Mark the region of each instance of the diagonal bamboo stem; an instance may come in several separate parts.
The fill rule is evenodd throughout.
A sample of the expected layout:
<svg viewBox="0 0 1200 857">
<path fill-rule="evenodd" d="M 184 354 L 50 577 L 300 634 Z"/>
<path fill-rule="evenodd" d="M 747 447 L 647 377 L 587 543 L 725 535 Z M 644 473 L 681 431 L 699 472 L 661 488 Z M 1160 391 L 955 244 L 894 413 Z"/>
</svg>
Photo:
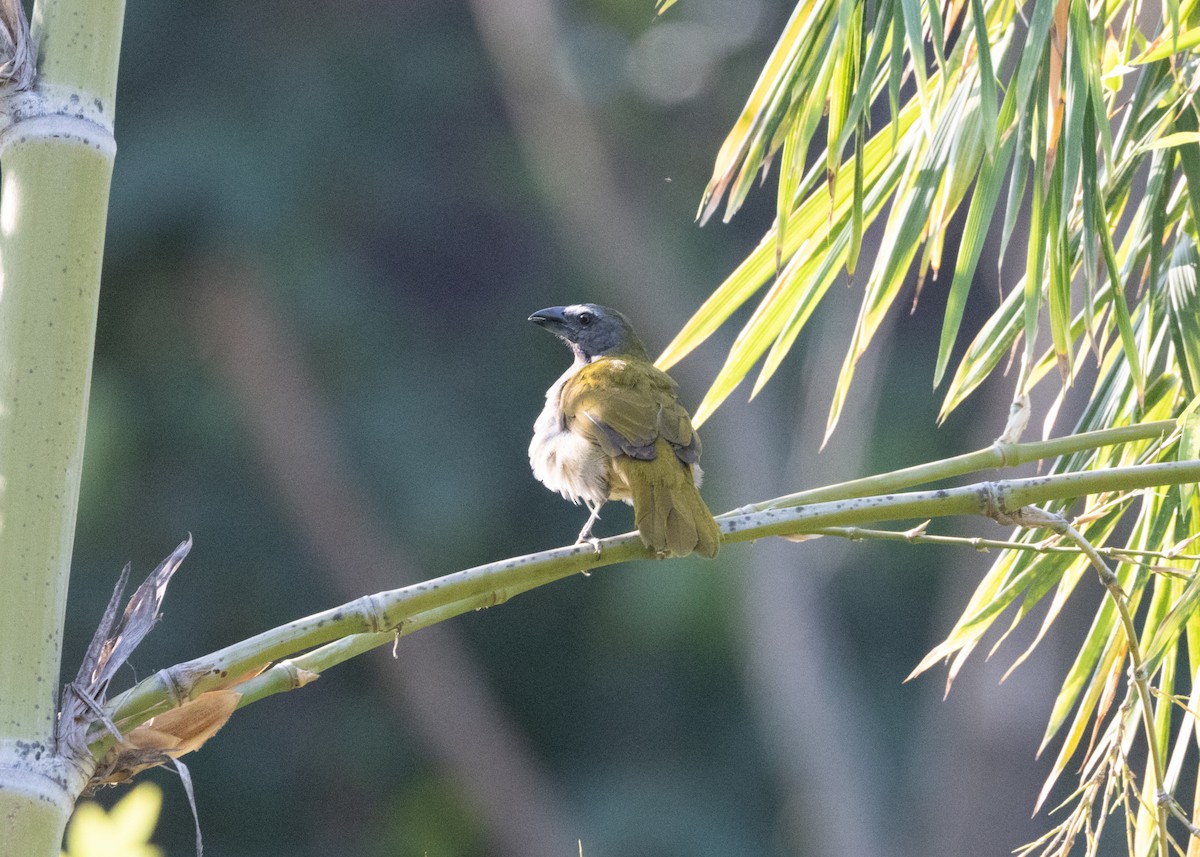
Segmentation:
<svg viewBox="0 0 1200 857">
<path fill-rule="evenodd" d="M 597 555 L 590 545 L 575 545 L 495 562 L 410 586 L 363 597 L 352 602 L 281 626 L 206 656 L 161 671 L 112 700 L 107 709 L 113 722 L 125 731 L 204 692 L 238 685 L 252 700 L 296 686 L 294 666 L 313 674 L 361 652 L 459 614 L 500 604 L 511 597 L 565 577 L 625 561 L 654 558 L 634 533 L 601 540 L 602 553 Z M 825 527 L 952 515 L 989 515 L 1038 503 L 1103 491 L 1141 489 L 1200 480 L 1200 461 L 1185 461 L 976 484 L 957 488 L 841 500 L 798 507 L 731 513 L 720 518 L 724 542 L 751 541 L 768 536 L 813 533 Z M 240 685 L 241 678 L 287 658 L 292 662 Z M 98 734 L 91 747 L 101 756 L 114 744 L 110 735 Z M 297 659 L 297 653 L 318 649 Z"/>
</svg>

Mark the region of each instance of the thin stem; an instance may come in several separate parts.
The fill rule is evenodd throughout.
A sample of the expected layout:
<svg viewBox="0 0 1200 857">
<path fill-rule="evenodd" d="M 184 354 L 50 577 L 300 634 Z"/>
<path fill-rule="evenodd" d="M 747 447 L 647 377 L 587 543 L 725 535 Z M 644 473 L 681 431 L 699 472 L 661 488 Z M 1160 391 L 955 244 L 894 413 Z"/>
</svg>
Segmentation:
<svg viewBox="0 0 1200 857">
<path fill-rule="evenodd" d="M 1051 529 L 1075 542 L 1086 555 L 1097 571 L 1100 581 L 1114 602 L 1125 636 L 1131 664 L 1131 676 L 1141 703 L 1142 717 L 1154 781 L 1156 803 L 1152 809 L 1156 815 L 1158 831 L 1158 849 L 1160 857 L 1167 857 L 1169 850 L 1167 823 L 1168 808 L 1174 804 L 1174 798 L 1165 790 L 1164 767 L 1155 732 L 1151 689 L 1133 618 L 1127 600 L 1116 575 L 1108 566 L 1098 552 L 1080 532 L 1064 520 L 1059 519 L 1059 523 L 1046 525 Z"/>
<path fill-rule="evenodd" d="M 912 544 L 930 544 L 968 547 L 981 552 L 993 549 L 1002 550 L 1015 550 L 1039 553 L 1063 553 L 1082 554 L 1082 549 L 1068 545 L 1043 542 L 1035 543 L 1006 540 L 928 534 L 920 527 L 905 531 L 884 530 L 853 527 L 829 527 L 817 531 L 813 534 L 841 538 L 853 541 L 901 541 Z M 1200 554 L 1187 554 L 1170 550 L 1160 551 L 1131 549 L 1108 546 L 1094 548 L 1102 556 L 1122 560 L 1154 559 L 1169 560 L 1200 561 Z"/>
</svg>

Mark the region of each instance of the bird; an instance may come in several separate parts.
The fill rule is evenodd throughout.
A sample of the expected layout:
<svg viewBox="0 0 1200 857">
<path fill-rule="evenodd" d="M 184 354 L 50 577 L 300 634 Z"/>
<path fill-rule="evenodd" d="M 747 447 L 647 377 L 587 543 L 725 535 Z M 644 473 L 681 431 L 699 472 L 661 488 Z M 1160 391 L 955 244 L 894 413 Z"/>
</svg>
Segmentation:
<svg viewBox="0 0 1200 857">
<path fill-rule="evenodd" d="M 573 364 L 546 392 L 546 403 L 535 423 L 528 454 L 535 478 L 573 503 L 586 505 L 591 513 L 576 543 L 590 542 L 599 554 L 601 545 L 590 535 L 603 504 L 612 499 L 631 503 L 641 541 L 660 558 L 697 554 L 714 558 L 720 547 L 720 528 L 699 492 L 701 442 L 687 411 L 679 401 L 677 383 L 652 363 L 628 319 L 617 310 L 591 303 L 542 308 L 528 319 L 563 340 L 575 355 Z"/>
</svg>

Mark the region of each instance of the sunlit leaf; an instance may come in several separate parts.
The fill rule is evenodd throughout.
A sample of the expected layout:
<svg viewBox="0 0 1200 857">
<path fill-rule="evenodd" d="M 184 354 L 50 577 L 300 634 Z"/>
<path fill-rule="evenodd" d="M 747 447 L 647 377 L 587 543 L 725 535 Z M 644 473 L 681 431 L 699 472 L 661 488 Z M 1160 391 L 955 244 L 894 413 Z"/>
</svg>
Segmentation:
<svg viewBox="0 0 1200 857">
<path fill-rule="evenodd" d="M 1138 150 L 1143 151 L 1177 147 L 1200 142 L 1200 132 L 1191 131 L 1189 132 L 1178 132 L 1166 135 L 1142 145 Z"/>
<path fill-rule="evenodd" d="M 1200 258 L 1195 243 L 1190 236 L 1182 234 L 1177 242 L 1167 274 L 1167 294 L 1170 320 L 1174 345 L 1186 388 L 1190 397 L 1200 394 L 1200 284 Z"/>
<path fill-rule="evenodd" d="M 989 154 L 994 156 L 997 135 L 996 124 L 998 102 L 996 79 L 991 57 L 991 49 L 983 0 L 970 0 L 971 13 L 978 55 L 981 105 L 985 145 Z"/>
<path fill-rule="evenodd" d="M 1200 25 L 1178 33 L 1170 32 L 1162 34 L 1150 43 L 1145 51 L 1130 63 L 1133 65 L 1139 65 L 1156 62 L 1177 54 L 1182 51 L 1188 51 L 1200 46 Z"/>
</svg>

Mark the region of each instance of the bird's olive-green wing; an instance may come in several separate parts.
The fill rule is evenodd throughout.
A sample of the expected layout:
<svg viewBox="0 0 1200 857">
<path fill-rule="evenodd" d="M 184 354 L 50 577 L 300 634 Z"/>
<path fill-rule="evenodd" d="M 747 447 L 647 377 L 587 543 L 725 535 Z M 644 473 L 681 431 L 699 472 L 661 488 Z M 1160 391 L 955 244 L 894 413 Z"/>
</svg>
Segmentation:
<svg viewBox="0 0 1200 857">
<path fill-rule="evenodd" d="M 562 408 L 573 430 L 593 440 L 609 455 L 621 454 L 646 460 L 655 458 L 655 443 L 660 436 L 668 441 L 680 459 L 690 464 L 698 460 L 701 449 L 700 442 L 686 410 L 678 401 L 675 381 L 648 362 L 619 359 L 601 359 L 585 366 L 563 386 Z"/>
</svg>

